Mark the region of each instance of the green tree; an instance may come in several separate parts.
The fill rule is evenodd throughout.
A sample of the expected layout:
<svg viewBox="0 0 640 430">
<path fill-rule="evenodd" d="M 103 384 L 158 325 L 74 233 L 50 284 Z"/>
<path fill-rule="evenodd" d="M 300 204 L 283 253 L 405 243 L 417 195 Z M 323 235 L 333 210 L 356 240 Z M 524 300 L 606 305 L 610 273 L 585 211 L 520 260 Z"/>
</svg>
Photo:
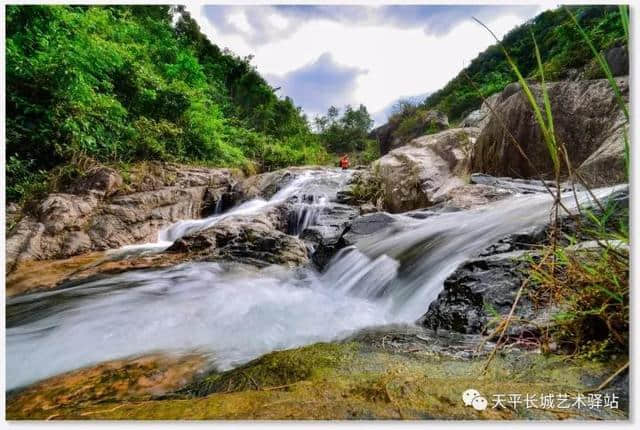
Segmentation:
<svg viewBox="0 0 640 430">
<path fill-rule="evenodd" d="M 328 110 L 327 115 L 315 118 L 314 122 L 319 134 L 321 140 L 328 150 L 335 153 L 342 153 L 366 150 L 369 139 L 367 137 L 373 125 L 373 121 L 368 112 L 365 106 L 361 104 L 356 110 L 350 105 L 345 106 L 342 117 L 338 108 L 331 106 Z"/>
</svg>

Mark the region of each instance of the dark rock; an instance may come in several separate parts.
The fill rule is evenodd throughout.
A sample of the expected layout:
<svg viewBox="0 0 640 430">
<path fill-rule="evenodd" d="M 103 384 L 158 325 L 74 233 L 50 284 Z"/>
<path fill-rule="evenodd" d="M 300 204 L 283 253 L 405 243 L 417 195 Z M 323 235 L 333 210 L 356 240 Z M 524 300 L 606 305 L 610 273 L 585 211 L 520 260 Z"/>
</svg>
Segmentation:
<svg viewBox="0 0 640 430">
<path fill-rule="evenodd" d="M 460 333 L 477 334 L 485 332 L 488 324 L 494 315 L 505 315 L 509 313 L 517 293 L 525 278 L 523 271 L 527 266 L 523 259 L 525 252 L 510 252 L 471 260 L 465 263 L 446 279 L 443 290 L 429 307 L 428 311 L 417 322 L 426 327 L 436 330 L 443 329 Z M 523 295 L 516 310 L 516 316 L 532 320 L 534 314 L 531 302 Z M 533 331 L 533 327 L 522 327 L 514 322 L 509 329 L 510 335 L 527 328 Z"/>
<path fill-rule="evenodd" d="M 166 252 L 173 253 L 186 253 L 193 254 L 192 259 L 207 261 L 224 260 L 248 264 L 261 267 L 271 264 L 284 264 L 293 266 L 303 264 L 308 260 L 306 248 L 303 242 L 299 239 L 278 231 L 266 216 L 257 216 L 250 219 L 241 219 L 228 218 L 208 229 L 178 239 Z"/>
<path fill-rule="evenodd" d="M 349 228 L 343 236 L 343 239 L 346 245 L 353 245 L 361 238 L 382 230 L 394 224 L 396 220 L 392 215 L 384 212 L 378 212 L 357 217 L 351 224 Z"/>
<path fill-rule="evenodd" d="M 501 94 L 501 101 L 503 101 L 510 97 L 512 95 L 520 92 L 521 91 L 521 87 L 519 83 L 517 82 L 513 82 L 509 84 L 503 89 L 503 90 Z"/>
<path fill-rule="evenodd" d="M 354 218 L 358 216 L 358 208 L 340 204 L 331 204 L 324 207 L 321 212 L 317 215 L 315 224 L 304 229 L 300 236 L 304 240 L 312 245 L 313 251 L 311 259 L 320 269 L 324 268 L 329 261 L 337 251 L 346 245 L 342 238 L 343 234 L 349 226 Z"/>
<path fill-rule="evenodd" d="M 629 74 L 629 55 L 628 51 L 627 46 L 619 46 L 608 49 L 605 53 L 604 56 L 608 64 L 613 76 L 625 76 Z"/>
<path fill-rule="evenodd" d="M 388 122 L 371 131 L 368 137 L 371 139 L 375 139 L 378 143 L 380 154 L 384 155 L 389 152 L 392 148 L 392 135 L 393 131 L 398 127 L 395 123 Z"/>
<path fill-rule="evenodd" d="M 239 198 L 238 193 L 230 191 L 226 192 L 222 190 L 214 188 L 207 188 L 203 200 L 201 207 L 201 212 L 200 216 L 204 218 L 213 215 L 223 213 L 235 205 Z"/>
<path fill-rule="evenodd" d="M 356 204 L 357 202 L 351 190 L 347 189 L 343 190 L 341 190 L 337 192 L 336 197 L 336 201 L 337 203 L 346 204 Z"/>
</svg>

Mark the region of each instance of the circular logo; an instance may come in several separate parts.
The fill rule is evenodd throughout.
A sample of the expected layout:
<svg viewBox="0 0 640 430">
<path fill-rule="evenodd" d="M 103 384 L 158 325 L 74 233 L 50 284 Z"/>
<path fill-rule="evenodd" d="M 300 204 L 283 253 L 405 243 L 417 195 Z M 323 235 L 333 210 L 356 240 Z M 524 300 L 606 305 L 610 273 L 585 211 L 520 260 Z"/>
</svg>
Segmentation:
<svg viewBox="0 0 640 430">
<path fill-rule="evenodd" d="M 466 407 L 467 406 L 472 406 L 475 410 L 482 411 L 486 409 L 488 405 L 488 401 L 482 396 L 481 396 L 480 392 L 474 389 L 469 389 L 464 391 L 462 395 L 462 399 Z"/>
</svg>

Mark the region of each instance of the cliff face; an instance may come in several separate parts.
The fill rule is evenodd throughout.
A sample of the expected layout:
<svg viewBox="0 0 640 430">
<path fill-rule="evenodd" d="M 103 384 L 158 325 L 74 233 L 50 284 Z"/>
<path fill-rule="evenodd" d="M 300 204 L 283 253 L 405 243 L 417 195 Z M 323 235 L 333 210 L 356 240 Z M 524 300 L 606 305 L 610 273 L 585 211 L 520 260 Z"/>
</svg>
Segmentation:
<svg viewBox="0 0 640 430">
<path fill-rule="evenodd" d="M 547 84 L 553 114 L 554 126 L 557 141 L 566 147 L 569 160 L 589 181 L 591 185 L 606 185 L 625 181 L 623 156 L 624 150 L 623 130 L 628 128 L 625 117 L 618 104 L 615 94 L 606 78 L 601 80 L 561 81 Z M 507 87 L 496 104 L 474 147 L 471 162 L 472 171 L 496 175 L 529 178 L 541 174 L 547 176 L 552 172 L 550 157 L 532 109 L 518 85 Z M 616 79 L 623 95 L 628 103 L 628 76 Z M 542 90 L 540 85 L 531 85 L 532 91 L 542 105 Z"/>
</svg>

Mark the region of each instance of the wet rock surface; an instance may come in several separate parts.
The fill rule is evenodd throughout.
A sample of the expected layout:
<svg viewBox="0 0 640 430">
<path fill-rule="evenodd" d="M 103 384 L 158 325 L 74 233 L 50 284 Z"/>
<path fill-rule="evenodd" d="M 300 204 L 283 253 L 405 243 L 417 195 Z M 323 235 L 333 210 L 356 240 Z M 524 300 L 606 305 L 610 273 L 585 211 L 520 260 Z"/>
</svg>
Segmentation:
<svg viewBox="0 0 640 430">
<path fill-rule="evenodd" d="M 332 204 L 323 209 L 317 216 L 313 225 L 304 229 L 300 235 L 301 239 L 311 243 L 313 251 L 311 258 L 318 268 L 323 269 L 338 250 L 345 246 L 343 239 L 343 234 L 351 224 L 352 220 L 358 215 L 359 211 L 357 208 L 351 206 L 339 204 Z"/>
<path fill-rule="evenodd" d="M 490 407 L 482 411 L 463 405 L 461 393 L 472 385 L 491 401 L 497 393 L 530 393 L 534 385 L 536 393 L 583 392 L 600 384 L 620 362 L 605 364 L 586 361 L 564 363 L 558 358 L 516 351 L 496 356 L 491 367 L 491 378 L 478 378 L 492 344 L 488 344 L 478 353 L 472 353 L 478 337 L 467 335 L 439 336 L 428 330 L 406 326 L 386 326 L 365 330 L 341 342 L 312 344 L 301 348 L 273 352 L 229 371 L 203 371 L 199 356 L 186 357 L 179 362 L 172 358 L 148 357 L 111 362 L 52 378 L 9 396 L 6 415 L 11 419 L 183 419 L 395 419 L 536 420 L 564 419 L 595 420 L 601 419 L 620 420 L 627 416 L 622 408 L 579 409 Z M 622 406 L 627 400 L 622 389 L 616 392 Z"/>
<path fill-rule="evenodd" d="M 459 333 L 476 334 L 485 333 L 492 328 L 490 322 L 496 323 L 495 318 L 509 313 L 517 293 L 525 278 L 525 271 L 528 266 L 524 259 L 526 251 L 516 251 L 483 257 L 466 262 L 445 280 L 443 290 L 429 307 L 428 311 L 418 320 L 419 324 L 434 330 L 442 329 Z M 521 297 L 515 316 L 526 322 L 535 318 L 532 303 L 525 297 Z M 525 330 L 536 330 L 531 324 L 522 325 L 517 322 L 510 326 L 508 334 L 515 335 Z"/>
<path fill-rule="evenodd" d="M 225 260 L 253 265 L 257 267 L 263 267 L 270 264 L 280 264 L 295 265 L 304 264 L 308 259 L 306 247 L 301 240 L 276 229 L 273 222 L 266 216 L 259 215 L 240 219 L 229 218 L 212 227 L 176 240 L 167 250 L 168 253 L 188 253 L 191 259 L 199 261 L 208 261 Z"/>
<path fill-rule="evenodd" d="M 362 238 L 390 227 L 396 222 L 396 218 L 389 214 L 384 212 L 376 212 L 378 213 L 369 214 L 358 217 L 352 222 L 349 228 L 343 237 L 346 245 L 353 245 Z"/>
</svg>

